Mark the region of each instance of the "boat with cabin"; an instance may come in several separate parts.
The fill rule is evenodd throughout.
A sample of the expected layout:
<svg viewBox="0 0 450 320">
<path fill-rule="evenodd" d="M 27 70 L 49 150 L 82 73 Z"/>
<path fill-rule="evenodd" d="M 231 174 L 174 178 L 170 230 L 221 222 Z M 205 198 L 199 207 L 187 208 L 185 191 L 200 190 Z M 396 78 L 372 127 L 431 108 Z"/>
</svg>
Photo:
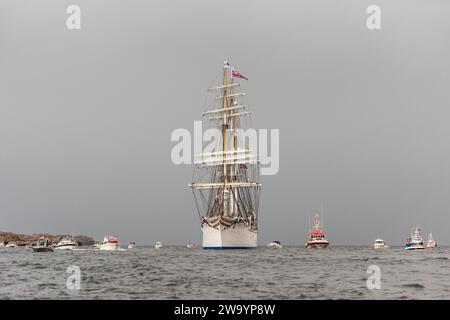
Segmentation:
<svg viewBox="0 0 450 320">
<path fill-rule="evenodd" d="M 426 248 L 436 248 L 437 246 L 437 242 L 433 239 L 432 234 L 433 233 L 430 233 L 427 241 Z"/>
<path fill-rule="evenodd" d="M 65 236 L 61 238 L 58 243 L 54 245 L 54 249 L 57 250 L 72 250 L 79 246 L 78 245 L 73 239 L 73 238 L 69 236 Z"/>
<path fill-rule="evenodd" d="M 115 251 L 120 249 L 120 245 L 119 241 L 117 237 L 110 235 L 106 235 L 108 236 L 105 236 L 102 243 L 99 248 L 99 250 L 108 251 Z"/>
<path fill-rule="evenodd" d="M 418 250 L 425 249 L 423 237 L 422 237 L 420 227 L 416 227 L 412 229 L 411 233 L 411 237 L 406 240 L 406 243 L 404 249 L 407 250 Z"/>
<path fill-rule="evenodd" d="M 268 244 L 267 245 L 268 248 L 281 248 L 283 247 L 280 241 L 276 240 Z"/>
<path fill-rule="evenodd" d="M 374 249 L 385 249 L 389 248 L 389 247 L 383 239 L 379 238 L 377 238 L 374 243 L 373 246 Z"/>
<path fill-rule="evenodd" d="M 321 224 L 321 216 L 322 214 L 317 213 L 313 216 L 312 225 L 310 226 L 310 230 L 308 234 L 308 240 L 305 244 L 306 249 L 307 248 L 326 248 L 328 247 L 330 243 L 323 228 Z"/>
<path fill-rule="evenodd" d="M 34 252 L 54 252 L 54 251 L 53 247 L 51 247 L 48 239 L 44 237 L 40 237 L 37 241 L 36 245 L 31 247 Z"/>
</svg>

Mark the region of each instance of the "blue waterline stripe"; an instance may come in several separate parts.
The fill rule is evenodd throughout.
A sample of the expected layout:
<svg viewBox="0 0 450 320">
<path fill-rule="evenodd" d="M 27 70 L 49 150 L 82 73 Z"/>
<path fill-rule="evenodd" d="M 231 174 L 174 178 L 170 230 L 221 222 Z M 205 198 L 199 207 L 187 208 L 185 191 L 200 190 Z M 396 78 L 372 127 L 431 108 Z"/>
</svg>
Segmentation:
<svg viewBox="0 0 450 320">
<path fill-rule="evenodd" d="M 256 249 L 256 247 L 226 247 L 218 246 L 216 247 L 203 247 L 203 249 L 208 250 L 220 250 L 237 249 Z"/>
</svg>

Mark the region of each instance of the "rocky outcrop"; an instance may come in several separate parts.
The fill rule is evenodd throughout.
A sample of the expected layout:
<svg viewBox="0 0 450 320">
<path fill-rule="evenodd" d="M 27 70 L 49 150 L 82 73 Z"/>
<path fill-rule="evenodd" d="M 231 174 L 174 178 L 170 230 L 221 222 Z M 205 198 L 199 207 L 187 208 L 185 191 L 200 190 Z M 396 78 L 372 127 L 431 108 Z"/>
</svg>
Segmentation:
<svg viewBox="0 0 450 320">
<path fill-rule="evenodd" d="M 67 235 L 55 235 L 44 233 L 36 233 L 29 235 L 21 234 L 17 234 L 10 232 L 0 232 L 0 243 L 4 243 L 6 244 L 12 242 L 23 246 L 27 245 L 31 245 L 35 244 L 37 240 L 41 237 L 45 237 L 45 238 L 49 239 L 50 244 L 57 243 L 60 239 Z M 81 245 L 93 245 L 95 242 L 93 238 L 88 236 L 82 235 L 78 235 L 74 237 L 74 241 Z"/>
</svg>

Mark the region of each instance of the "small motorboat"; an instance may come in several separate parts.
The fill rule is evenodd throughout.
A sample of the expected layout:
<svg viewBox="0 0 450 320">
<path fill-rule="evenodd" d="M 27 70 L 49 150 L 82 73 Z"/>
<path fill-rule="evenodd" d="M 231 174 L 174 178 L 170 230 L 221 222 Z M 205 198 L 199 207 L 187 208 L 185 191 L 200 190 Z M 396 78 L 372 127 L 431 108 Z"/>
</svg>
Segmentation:
<svg viewBox="0 0 450 320">
<path fill-rule="evenodd" d="M 10 242 L 6 244 L 5 247 L 10 248 L 16 248 L 17 246 L 17 244 L 12 242 Z"/>
<path fill-rule="evenodd" d="M 185 246 L 189 249 L 192 249 L 196 247 L 197 246 L 193 243 L 189 243 Z"/>
<path fill-rule="evenodd" d="M 155 243 L 155 249 L 159 249 L 163 247 L 162 243 L 158 241 L 158 242 Z"/>
<path fill-rule="evenodd" d="M 280 241 L 272 241 L 271 243 L 267 244 L 267 247 L 270 248 L 282 248 L 282 245 Z"/>
<path fill-rule="evenodd" d="M 107 236 L 105 236 L 102 244 L 100 245 L 99 250 L 109 251 L 113 251 L 121 249 L 120 248 L 119 240 L 115 236 L 109 235 Z"/>
<path fill-rule="evenodd" d="M 436 248 L 437 246 L 437 242 L 433 239 L 432 234 L 433 233 L 430 233 L 428 239 L 426 246 L 426 248 Z"/>
<path fill-rule="evenodd" d="M 37 242 L 36 245 L 31 247 L 34 252 L 54 252 L 54 250 L 49 244 L 48 238 L 40 237 Z"/>
<path fill-rule="evenodd" d="M 136 243 L 133 241 L 129 243 L 127 248 L 129 249 L 133 249 L 136 248 Z"/>
<path fill-rule="evenodd" d="M 406 240 L 406 243 L 404 249 L 407 250 L 412 250 L 425 249 L 423 238 L 421 235 L 421 232 L 419 227 L 417 227 L 413 229 L 411 233 L 411 237 Z"/>
<path fill-rule="evenodd" d="M 385 243 L 386 242 L 382 239 L 378 238 L 379 239 L 376 239 L 373 245 L 373 248 L 376 249 L 385 249 L 390 247 Z"/>
<path fill-rule="evenodd" d="M 72 250 L 78 246 L 79 245 L 75 242 L 74 242 L 72 237 L 66 236 L 68 237 L 62 237 L 60 240 L 54 247 L 57 250 Z"/>
<path fill-rule="evenodd" d="M 99 250 L 101 245 L 101 242 L 96 242 L 93 246 L 92 244 L 92 249 L 95 250 Z"/>
</svg>

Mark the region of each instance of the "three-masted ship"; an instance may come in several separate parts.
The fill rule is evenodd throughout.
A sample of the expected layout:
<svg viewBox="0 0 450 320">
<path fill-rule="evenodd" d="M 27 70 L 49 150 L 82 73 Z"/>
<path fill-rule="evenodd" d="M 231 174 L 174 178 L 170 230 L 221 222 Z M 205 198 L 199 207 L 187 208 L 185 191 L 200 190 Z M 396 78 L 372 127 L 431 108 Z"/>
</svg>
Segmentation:
<svg viewBox="0 0 450 320">
<path fill-rule="evenodd" d="M 257 244 L 259 199 L 261 190 L 259 164 L 255 150 L 250 150 L 246 144 L 246 137 L 243 130 L 248 129 L 251 116 L 244 103 L 245 93 L 240 91 L 240 79 L 247 79 L 234 69 L 226 60 L 223 67 L 222 84 L 207 90 L 214 92 L 214 100 L 216 104 L 213 109 L 203 113 L 203 123 L 209 124 L 211 128 L 216 128 L 215 145 L 212 152 L 205 152 L 195 155 L 195 167 L 193 181 L 190 186 L 193 190 L 195 201 L 200 219 L 203 236 L 203 249 L 233 249 L 256 248 Z"/>
</svg>

